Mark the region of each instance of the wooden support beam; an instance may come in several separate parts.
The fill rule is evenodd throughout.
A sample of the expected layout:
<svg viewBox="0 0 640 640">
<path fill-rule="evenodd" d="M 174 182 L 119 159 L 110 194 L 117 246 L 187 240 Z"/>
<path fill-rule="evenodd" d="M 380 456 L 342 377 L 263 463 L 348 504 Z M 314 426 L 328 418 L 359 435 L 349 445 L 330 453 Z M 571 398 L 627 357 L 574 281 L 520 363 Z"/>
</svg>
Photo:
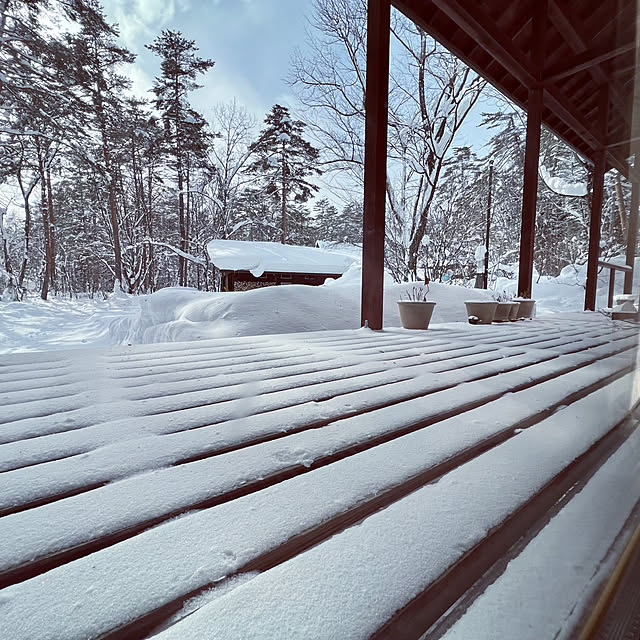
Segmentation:
<svg viewBox="0 0 640 640">
<path fill-rule="evenodd" d="M 640 142 L 635 142 L 632 147 L 634 158 L 633 174 L 631 178 L 632 182 L 632 193 L 627 231 L 627 239 L 626 262 L 628 266 L 634 267 L 637 242 L 638 226 L 638 210 L 640 202 Z M 640 80 L 636 74 L 633 89 L 632 135 L 639 133 L 640 123 Z M 640 70 L 640 26 L 636 32 L 636 70 Z M 633 281 L 633 272 L 625 274 L 624 293 L 631 293 Z"/>
<path fill-rule="evenodd" d="M 611 152 L 611 150 L 607 150 L 606 154 L 608 162 L 611 168 L 615 168 L 622 175 L 627 179 L 632 182 L 640 181 L 640 171 L 629 164 L 626 160 L 622 160 L 620 156 Z"/>
<path fill-rule="evenodd" d="M 640 182 L 635 179 L 632 183 L 632 190 L 627 232 L 626 264 L 633 269 L 636 251 L 638 230 L 638 212 L 640 201 Z M 633 271 L 625 273 L 624 288 L 624 294 L 632 294 L 633 275 Z M 637 148 L 634 165 L 638 166 L 640 159 L 639 151 Z"/>
<path fill-rule="evenodd" d="M 538 78 L 529 70 L 527 62 L 522 54 L 515 46 L 512 41 L 496 29 L 489 17 L 483 13 L 479 7 L 474 7 L 473 15 L 466 6 L 458 0 L 433 0 L 433 3 L 462 29 L 493 57 L 520 82 L 527 87 L 532 87 L 538 83 Z"/>
<path fill-rule="evenodd" d="M 606 61 L 628 52 L 635 48 L 635 42 L 630 42 L 613 48 L 603 48 L 587 50 L 580 54 L 576 55 L 574 59 L 566 63 L 559 65 L 555 65 L 544 70 L 544 76 L 545 82 L 553 83 L 559 80 L 570 76 Z"/>
<path fill-rule="evenodd" d="M 518 295 L 522 297 L 531 297 L 531 293 L 533 273 L 533 261 L 538 178 L 538 168 L 543 97 L 541 88 L 529 90 L 524 172 L 523 197 L 520 248 L 518 288 Z"/>
<path fill-rule="evenodd" d="M 577 30 L 575 25 L 581 23 L 574 14 L 574 9 L 570 3 L 563 3 L 562 6 L 555 0 L 549 0 L 549 17 L 558 31 L 563 37 L 576 54 L 584 54 L 588 49 L 588 44 L 582 35 Z M 619 114 L 625 121 L 629 121 L 626 106 L 626 100 L 611 85 L 609 93 L 609 97 Z M 587 68 L 593 78 L 599 85 L 606 84 L 610 84 L 610 79 L 606 72 L 597 64 Z"/>
<path fill-rule="evenodd" d="M 605 166 L 605 151 L 597 151 L 594 157 L 589 234 L 589 242 L 586 287 L 584 309 L 594 311 L 596 307 L 597 273 L 600 249 L 601 227 L 601 216 L 603 197 Z"/>
<path fill-rule="evenodd" d="M 361 324 L 377 330 L 382 328 L 384 263 L 386 185 L 389 59 L 390 23 L 390 0 L 368 0 L 367 71 L 366 75 L 364 193 L 362 290 L 361 305 Z"/>
<path fill-rule="evenodd" d="M 634 143 L 640 142 L 640 137 L 630 137 L 623 140 L 620 140 L 616 142 L 607 144 L 605 149 L 612 149 L 621 146 Z"/>
<path fill-rule="evenodd" d="M 543 86 L 539 85 L 529 89 L 527 109 L 527 123 L 524 170 L 523 197 L 521 224 L 518 290 L 518 296 L 530 298 L 532 286 L 536 212 L 540 142 L 544 94 Z M 541 71 L 545 53 L 545 34 L 547 23 L 547 0 L 539 0 L 532 18 L 532 36 L 534 44 L 532 52 L 532 64 Z"/>
<path fill-rule="evenodd" d="M 529 90 L 541 85 L 544 58 L 539 58 L 533 66 L 537 71 L 532 71 L 529 62 L 513 42 L 497 29 L 490 16 L 478 5 L 473 4 L 473 12 L 459 0 L 431 0 L 435 5 L 481 46 L 489 54 L 493 57 L 511 74 Z M 592 150 L 599 148 L 603 143 L 573 105 L 554 87 L 548 87 L 544 95 L 545 104 L 574 131 L 578 134 Z M 540 40 L 533 39 L 537 46 L 544 44 L 545 34 L 544 29 L 538 36 Z M 545 16 L 547 2 L 536 3 L 536 12 L 540 13 L 543 4 Z M 404 0 L 400 6 L 412 5 L 410 1 Z M 417 10 L 408 15 L 417 13 Z"/>
<path fill-rule="evenodd" d="M 596 307 L 597 277 L 599 254 L 600 256 L 601 220 L 604 186 L 604 176 L 607 169 L 607 157 L 605 147 L 594 153 L 594 160 L 589 231 L 589 241 L 586 286 L 584 309 L 594 311 Z M 601 87 L 598 103 L 598 124 L 601 131 L 606 135 L 609 113 L 609 96 L 608 85 Z"/>
</svg>

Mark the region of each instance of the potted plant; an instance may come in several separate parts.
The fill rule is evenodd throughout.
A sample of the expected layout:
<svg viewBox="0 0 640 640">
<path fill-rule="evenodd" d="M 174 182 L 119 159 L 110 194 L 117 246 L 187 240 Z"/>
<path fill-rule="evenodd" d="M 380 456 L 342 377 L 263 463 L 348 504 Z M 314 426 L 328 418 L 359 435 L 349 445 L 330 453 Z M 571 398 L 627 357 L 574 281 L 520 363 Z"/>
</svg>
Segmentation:
<svg viewBox="0 0 640 640">
<path fill-rule="evenodd" d="M 519 303 L 519 306 L 517 314 L 517 319 L 529 319 L 533 318 L 535 311 L 535 300 L 528 298 L 523 296 L 523 297 L 514 298 L 514 301 Z"/>
<path fill-rule="evenodd" d="M 429 291 L 428 282 L 425 281 L 425 286 L 414 286 L 410 290 L 406 290 L 401 299 L 397 301 L 402 327 L 408 329 L 427 329 L 436 303 L 427 300 L 427 295 Z"/>
<path fill-rule="evenodd" d="M 495 311 L 494 320 L 496 322 L 505 322 L 509 321 L 512 310 L 513 309 L 512 296 L 503 290 L 502 292 L 494 292 L 493 295 L 494 300 L 498 303 Z"/>
<path fill-rule="evenodd" d="M 470 324 L 491 324 L 494 318 L 498 302 L 494 300 L 484 300 L 480 301 L 465 301 L 468 320 Z"/>
</svg>

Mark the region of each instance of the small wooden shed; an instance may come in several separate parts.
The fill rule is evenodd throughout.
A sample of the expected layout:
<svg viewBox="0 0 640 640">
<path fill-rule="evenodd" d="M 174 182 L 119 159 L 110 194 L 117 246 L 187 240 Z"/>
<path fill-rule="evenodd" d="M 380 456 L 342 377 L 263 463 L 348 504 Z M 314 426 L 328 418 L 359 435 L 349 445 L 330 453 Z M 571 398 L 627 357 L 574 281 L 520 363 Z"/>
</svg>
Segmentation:
<svg viewBox="0 0 640 640">
<path fill-rule="evenodd" d="M 340 278 L 357 259 L 357 257 L 306 246 L 285 245 L 280 243 L 225 240 L 216 239 L 209 242 L 207 248 L 211 262 L 222 272 L 222 291 L 230 291 L 285 284 L 302 284 L 315 286 L 323 284 L 327 278 Z"/>
</svg>

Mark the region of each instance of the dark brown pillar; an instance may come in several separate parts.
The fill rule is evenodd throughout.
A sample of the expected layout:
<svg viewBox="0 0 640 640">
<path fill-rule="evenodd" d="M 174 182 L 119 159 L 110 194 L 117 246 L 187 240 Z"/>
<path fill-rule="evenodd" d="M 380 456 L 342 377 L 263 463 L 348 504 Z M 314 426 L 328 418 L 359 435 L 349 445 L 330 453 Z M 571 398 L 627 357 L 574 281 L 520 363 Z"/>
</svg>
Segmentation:
<svg viewBox="0 0 640 640">
<path fill-rule="evenodd" d="M 532 44 L 531 61 L 535 68 L 535 75 L 540 83 L 538 86 L 528 86 L 527 122 L 523 185 L 523 198 L 521 224 L 519 268 L 518 295 L 522 297 L 531 297 L 535 232 L 538 178 L 538 169 L 540 146 L 540 137 L 544 95 L 542 85 L 542 74 L 545 64 L 545 44 L 547 36 L 547 0 L 538 0 L 533 4 L 532 25 Z"/>
<path fill-rule="evenodd" d="M 533 261 L 538 180 L 538 166 L 540 146 L 540 138 L 543 98 L 543 92 L 542 88 L 529 89 L 524 172 L 523 196 L 518 286 L 518 295 L 522 297 L 531 297 L 531 293 L 533 270 Z"/>
<path fill-rule="evenodd" d="M 604 175 L 607 170 L 605 148 L 607 140 L 609 104 L 608 88 L 605 84 L 600 90 L 598 109 L 598 127 L 604 147 L 594 153 L 594 162 L 589 233 L 589 243 L 585 299 L 584 310 L 595 311 L 596 303 L 598 261 L 600 253 L 601 225 L 601 216 L 603 199 Z"/>
<path fill-rule="evenodd" d="M 627 230 L 626 264 L 633 268 L 636 250 L 638 229 L 638 212 L 640 201 L 640 184 L 636 179 L 640 165 L 640 150 L 639 145 L 635 144 L 635 150 L 634 169 L 632 173 L 632 192 Z M 624 286 L 624 294 L 632 294 L 633 272 L 629 273 L 625 273 Z"/>
<path fill-rule="evenodd" d="M 363 248 L 362 277 L 361 324 L 374 329 L 382 329 L 386 185 L 387 136 L 390 24 L 390 0 L 368 0 L 367 71 L 366 75 L 365 122 Z"/>
<path fill-rule="evenodd" d="M 586 288 L 584 309 L 594 311 L 596 303 L 598 262 L 600 251 L 601 225 L 601 215 L 603 198 L 604 176 L 606 170 L 604 150 L 599 150 L 594 157 L 594 162 L 589 233 L 589 241 Z"/>
</svg>

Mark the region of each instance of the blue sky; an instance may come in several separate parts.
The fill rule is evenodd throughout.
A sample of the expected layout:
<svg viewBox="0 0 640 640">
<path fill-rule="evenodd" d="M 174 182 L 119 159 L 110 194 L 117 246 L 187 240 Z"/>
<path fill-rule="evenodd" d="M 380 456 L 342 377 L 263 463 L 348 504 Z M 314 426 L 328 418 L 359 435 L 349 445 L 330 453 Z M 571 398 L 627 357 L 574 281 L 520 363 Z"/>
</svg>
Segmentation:
<svg viewBox="0 0 640 640">
<path fill-rule="evenodd" d="M 185 37 L 195 40 L 201 57 L 215 60 L 215 65 L 201 80 L 202 88 L 192 94 L 192 105 L 206 115 L 209 108 L 219 102 L 228 102 L 234 98 L 260 121 L 275 102 L 289 105 L 293 103 L 289 88 L 284 81 L 288 71 L 290 55 L 294 47 L 303 45 L 306 16 L 311 10 L 311 0 L 102 0 L 108 19 L 119 24 L 122 44 L 138 55 L 137 63 L 131 73 L 136 93 L 143 93 L 151 87 L 153 77 L 159 73 L 159 59 L 144 48 L 164 29 L 180 30 Z"/>
<path fill-rule="evenodd" d="M 304 48 L 306 21 L 312 10 L 312 0 L 102 0 L 109 20 L 119 24 L 122 43 L 138 56 L 136 64 L 130 71 L 136 92 L 142 95 L 151 88 L 154 76 L 159 73 L 159 59 L 144 48 L 164 29 L 180 30 L 186 38 L 195 40 L 202 58 L 214 59 L 215 65 L 200 82 L 204 87 L 193 93 L 191 99 L 193 106 L 206 116 L 209 109 L 216 103 L 230 101 L 234 98 L 262 123 L 266 113 L 276 102 L 295 108 L 295 99 L 284 80 L 288 73 L 290 56 L 296 46 Z M 493 110 L 495 105 L 478 105 L 456 138 L 456 145 L 469 144 L 479 147 L 488 137 L 488 132 L 478 130 L 481 110 Z"/>
</svg>

